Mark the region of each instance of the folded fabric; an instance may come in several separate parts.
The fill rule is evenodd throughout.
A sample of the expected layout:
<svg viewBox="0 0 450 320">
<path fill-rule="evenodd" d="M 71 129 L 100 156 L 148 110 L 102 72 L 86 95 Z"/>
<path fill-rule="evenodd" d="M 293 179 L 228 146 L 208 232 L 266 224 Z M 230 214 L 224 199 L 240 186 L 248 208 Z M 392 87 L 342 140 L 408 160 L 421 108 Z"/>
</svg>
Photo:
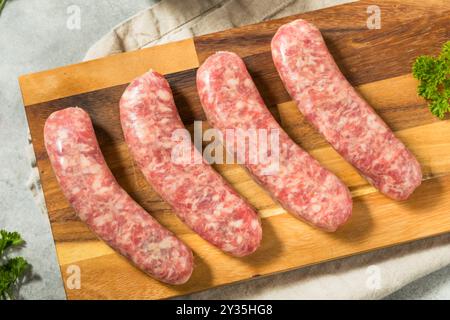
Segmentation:
<svg viewBox="0 0 450 320">
<path fill-rule="evenodd" d="M 85 56 L 84 60 L 89 60 L 123 52 L 130 51 L 159 44 L 193 37 L 266 20 L 278 18 L 298 13 L 310 11 L 345 3 L 355 2 L 351 0 L 276 0 L 272 1 L 266 0 L 164 0 L 141 12 L 114 28 L 90 48 Z"/>
</svg>

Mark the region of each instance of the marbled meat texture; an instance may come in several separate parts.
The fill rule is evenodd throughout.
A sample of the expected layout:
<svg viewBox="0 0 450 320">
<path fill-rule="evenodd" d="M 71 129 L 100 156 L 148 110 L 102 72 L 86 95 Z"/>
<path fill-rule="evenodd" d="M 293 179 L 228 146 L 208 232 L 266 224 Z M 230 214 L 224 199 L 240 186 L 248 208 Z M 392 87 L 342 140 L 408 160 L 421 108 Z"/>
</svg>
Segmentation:
<svg viewBox="0 0 450 320">
<path fill-rule="evenodd" d="M 202 157 L 191 142 L 189 146 L 190 150 L 189 158 L 200 157 L 201 161 L 197 163 L 190 161 L 181 161 L 172 159 L 172 151 L 180 143 L 173 138 L 175 130 L 185 130 L 175 105 L 170 87 L 168 83 L 163 76 L 152 70 L 132 82 L 125 91 L 120 102 L 120 117 L 125 139 L 137 164 L 152 187 L 162 198 L 171 205 L 176 215 L 194 231 L 202 237 L 222 250 L 236 256 L 243 256 L 253 253 L 259 246 L 262 235 L 260 220 L 256 212 Z"/>
<path fill-rule="evenodd" d="M 80 108 L 68 108 L 52 113 L 46 121 L 44 131 L 45 145 L 56 177 L 65 196 L 81 220 L 86 223 L 96 235 L 120 253 L 132 261 L 135 265 L 148 274 L 161 281 L 171 284 L 181 284 L 186 282 L 190 277 L 193 270 L 193 256 L 191 250 L 170 232 L 162 226 L 131 198 L 118 184 L 107 165 L 100 150 L 90 118 L 87 113 Z"/>
<path fill-rule="evenodd" d="M 258 183 L 263 187 L 286 209 L 297 217 L 311 224 L 328 231 L 334 231 L 341 225 L 347 221 L 352 211 L 352 199 L 347 187 L 333 174 L 324 168 L 306 152 L 293 142 L 279 125 L 265 105 L 247 70 L 245 65 L 241 58 L 232 52 L 218 52 L 208 58 L 198 70 L 197 75 L 197 87 L 201 102 L 210 124 L 221 131 L 225 137 L 228 129 L 257 130 L 264 129 L 268 131 L 275 129 L 279 131 L 279 162 L 278 169 L 271 174 L 267 164 L 246 162 L 246 167 Z M 249 159 L 251 155 L 246 154 L 245 160 Z M 225 141 L 227 148 L 231 145 Z M 250 148 L 244 151 L 249 152 Z"/>
<path fill-rule="evenodd" d="M 355 90 L 343 76 L 328 50 L 319 30 L 307 21 L 299 19 L 280 27 L 271 42 L 273 61 L 288 92 L 296 102 L 299 109 L 304 115 L 339 153 L 356 168 L 366 179 L 383 193 L 391 198 L 398 200 L 406 200 L 421 183 L 422 175 L 420 166 L 417 160 L 369 105 Z"/>
</svg>

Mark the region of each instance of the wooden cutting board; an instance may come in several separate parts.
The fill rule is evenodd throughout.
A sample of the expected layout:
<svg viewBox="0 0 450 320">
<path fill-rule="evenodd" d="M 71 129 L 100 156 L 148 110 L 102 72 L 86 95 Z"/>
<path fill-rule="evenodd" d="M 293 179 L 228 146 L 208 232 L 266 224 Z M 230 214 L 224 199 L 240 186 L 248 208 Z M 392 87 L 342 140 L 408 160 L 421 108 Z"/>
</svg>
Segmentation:
<svg viewBox="0 0 450 320">
<path fill-rule="evenodd" d="M 61 270 L 69 299 L 152 299 L 167 298 L 279 272 L 435 235 L 450 231 L 450 120 L 439 120 L 430 114 L 424 101 L 418 98 L 416 92 L 417 82 L 410 76 L 411 64 L 419 54 L 438 54 L 443 43 L 450 38 L 450 3 L 446 1 L 363 1 L 243 27 L 200 37 L 24 76 L 19 79 Z M 174 93 L 176 103 L 184 123 L 190 129 L 194 120 L 206 120 L 196 92 L 195 79 L 196 69 L 209 55 L 218 50 L 233 50 L 243 57 L 267 105 L 291 137 L 346 183 L 354 196 L 353 217 L 343 228 L 333 234 L 321 232 L 297 220 L 280 207 L 237 165 L 218 165 L 214 167 L 260 212 L 264 233 L 261 247 L 251 256 L 239 259 L 224 254 L 190 231 L 172 212 L 169 206 L 153 192 L 133 163 L 123 139 L 119 121 L 118 102 L 128 82 L 151 68 L 166 74 Z M 398 202 L 386 198 L 369 185 L 349 164 L 345 162 L 303 118 L 290 99 L 277 74 L 271 59 L 270 40 L 279 26 L 301 16 L 320 27 L 330 50 L 344 74 L 418 158 L 424 173 L 424 181 L 408 201 Z M 126 191 L 158 220 L 188 244 L 195 252 L 195 269 L 189 283 L 179 286 L 169 286 L 154 280 L 138 270 L 98 239 L 76 216 L 61 192 L 51 168 L 43 143 L 43 125 L 50 112 L 70 106 L 81 106 L 91 115 L 102 151 L 113 173 Z M 369 30 L 366 25 L 369 4 L 377 4 L 381 10 L 381 29 Z M 81 273 L 81 287 L 74 290 L 71 275 L 78 267 Z"/>
</svg>

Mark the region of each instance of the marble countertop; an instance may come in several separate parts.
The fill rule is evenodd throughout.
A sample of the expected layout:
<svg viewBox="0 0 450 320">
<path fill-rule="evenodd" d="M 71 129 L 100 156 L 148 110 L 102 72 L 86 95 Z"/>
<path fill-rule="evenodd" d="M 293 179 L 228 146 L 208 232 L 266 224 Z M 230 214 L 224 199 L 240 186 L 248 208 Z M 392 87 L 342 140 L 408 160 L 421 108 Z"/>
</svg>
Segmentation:
<svg viewBox="0 0 450 320">
<path fill-rule="evenodd" d="M 33 197 L 34 190 L 29 188 L 29 179 L 32 172 L 28 144 L 28 129 L 17 79 L 19 75 L 48 69 L 80 61 L 89 47 L 104 34 L 120 22 L 155 2 L 151 0 L 98 0 L 94 2 L 87 0 L 52 0 L 48 1 L 28 0 L 26 1 L 8 1 L 4 10 L 0 17 L 0 90 L 0 175 L 0 229 L 15 230 L 20 232 L 27 242 L 26 246 L 16 253 L 26 257 L 33 266 L 34 279 L 21 288 L 20 297 L 26 299 L 65 299 L 65 295 L 47 215 L 36 204 Z M 450 299 L 450 266 L 416 281 L 388 297 L 388 299 Z M 80 11 L 80 29 L 68 27 L 68 20 L 74 7 Z"/>
</svg>

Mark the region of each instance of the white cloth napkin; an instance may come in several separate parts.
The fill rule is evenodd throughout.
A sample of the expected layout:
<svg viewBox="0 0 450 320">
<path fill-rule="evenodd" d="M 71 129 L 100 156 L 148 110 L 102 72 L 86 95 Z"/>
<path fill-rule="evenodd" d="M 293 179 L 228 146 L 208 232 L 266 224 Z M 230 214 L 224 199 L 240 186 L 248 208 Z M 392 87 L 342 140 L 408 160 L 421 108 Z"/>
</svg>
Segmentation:
<svg viewBox="0 0 450 320">
<path fill-rule="evenodd" d="M 422 240 L 407 244 L 321 264 L 263 278 L 209 290 L 187 296 L 184 298 L 201 299 L 376 299 L 381 298 L 397 290 L 408 283 L 450 264 L 450 234 Z M 243 25 L 349 2 L 344 0 L 279 0 L 275 1 L 267 0 L 164 0 L 143 11 L 116 27 L 90 48 L 85 56 L 85 60 L 92 59 L 172 41 L 179 40 Z"/>
</svg>

